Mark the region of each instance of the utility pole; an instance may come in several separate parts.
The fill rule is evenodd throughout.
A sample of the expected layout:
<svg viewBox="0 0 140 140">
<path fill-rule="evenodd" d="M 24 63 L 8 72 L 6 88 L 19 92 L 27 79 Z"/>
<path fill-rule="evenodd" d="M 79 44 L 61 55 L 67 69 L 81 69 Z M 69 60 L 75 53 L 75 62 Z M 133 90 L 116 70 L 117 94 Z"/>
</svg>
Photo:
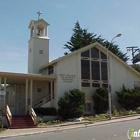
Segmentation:
<svg viewBox="0 0 140 140">
<path fill-rule="evenodd" d="M 132 62 L 134 65 L 134 61 L 133 61 L 135 57 L 135 55 L 134 55 L 136 51 L 140 51 L 139 50 L 138 46 L 132 46 L 130 47 L 126 47 L 127 51 L 132 51 Z"/>
</svg>

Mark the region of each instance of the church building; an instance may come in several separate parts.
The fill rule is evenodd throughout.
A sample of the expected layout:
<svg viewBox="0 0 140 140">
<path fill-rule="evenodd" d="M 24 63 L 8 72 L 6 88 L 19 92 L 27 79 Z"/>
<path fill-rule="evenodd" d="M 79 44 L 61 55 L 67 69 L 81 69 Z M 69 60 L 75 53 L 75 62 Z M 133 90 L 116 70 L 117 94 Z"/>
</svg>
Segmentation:
<svg viewBox="0 0 140 140">
<path fill-rule="evenodd" d="M 139 73 L 111 52 L 109 51 L 107 52 L 107 49 L 97 42 L 84 47 L 78 50 L 57 59 L 50 62 L 49 59 L 49 40 L 48 29 L 49 23 L 42 18 L 38 18 L 38 20 L 31 20 L 29 24 L 30 36 L 28 43 L 28 74 L 23 73 L 19 73 L 5 72 L 0 71 L 0 106 L 6 106 L 8 111 L 13 115 L 24 115 L 33 110 L 29 110 L 38 107 L 53 107 L 58 109 L 58 102 L 60 98 L 64 96 L 65 92 L 76 88 L 81 90 L 85 92 L 85 114 L 94 114 L 93 105 L 94 103 L 92 97 L 96 89 L 103 87 L 108 87 L 108 83 L 109 84 L 111 91 L 112 104 L 118 106 L 117 101 L 116 91 L 119 91 L 123 84 L 128 88 L 132 88 L 140 83 L 140 73 Z M 107 54 L 108 52 L 108 60 L 107 58 Z"/>
</svg>

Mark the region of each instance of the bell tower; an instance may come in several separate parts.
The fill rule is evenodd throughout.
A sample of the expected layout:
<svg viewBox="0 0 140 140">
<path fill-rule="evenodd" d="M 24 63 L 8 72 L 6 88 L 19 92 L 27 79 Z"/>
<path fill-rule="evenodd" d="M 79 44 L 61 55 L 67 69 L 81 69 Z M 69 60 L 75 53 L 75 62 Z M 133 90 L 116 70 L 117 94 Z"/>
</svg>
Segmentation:
<svg viewBox="0 0 140 140">
<path fill-rule="evenodd" d="M 38 20 L 31 20 L 29 24 L 30 34 L 30 38 L 28 42 L 28 73 L 39 73 L 39 70 L 41 66 L 49 62 L 49 43 L 48 32 L 48 28 L 49 24 L 44 20 L 41 18 L 40 20 L 40 15 L 43 14 L 39 11 L 37 12 L 38 16 Z"/>
</svg>

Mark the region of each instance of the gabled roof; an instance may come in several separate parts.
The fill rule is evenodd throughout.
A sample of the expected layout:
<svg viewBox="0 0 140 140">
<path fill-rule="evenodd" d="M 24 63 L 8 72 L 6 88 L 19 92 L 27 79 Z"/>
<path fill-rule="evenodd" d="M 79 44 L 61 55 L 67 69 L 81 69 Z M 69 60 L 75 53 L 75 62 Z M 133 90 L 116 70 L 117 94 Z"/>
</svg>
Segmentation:
<svg viewBox="0 0 140 140">
<path fill-rule="evenodd" d="M 97 42 L 94 43 L 93 43 L 80 49 L 75 51 L 71 53 L 61 57 L 50 62 L 42 66 L 41 69 L 45 68 L 51 65 L 53 65 L 58 62 L 64 59 L 68 59 L 67 58 L 80 52 L 83 52 L 92 48 L 95 47 L 101 50 L 106 51 L 108 50 L 99 43 Z M 110 51 L 108 51 L 108 54 L 116 59 L 121 63 L 126 66 L 126 67 L 134 72 L 140 76 L 140 73 L 130 66 L 117 56 Z"/>
<path fill-rule="evenodd" d="M 43 19 L 42 18 L 38 20 L 31 20 L 28 27 L 29 28 L 33 27 L 31 26 L 39 22 L 42 22 L 47 26 L 51 25 Z"/>
<path fill-rule="evenodd" d="M 49 65 L 53 65 L 53 64 L 57 63 L 57 62 L 67 58 L 75 54 L 89 49 L 99 44 L 98 42 L 91 44 L 82 48 L 70 53 L 71 54 L 68 54 L 59 58 L 52 61 L 42 66 L 41 69 L 42 69 L 49 66 Z"/>
</svg>

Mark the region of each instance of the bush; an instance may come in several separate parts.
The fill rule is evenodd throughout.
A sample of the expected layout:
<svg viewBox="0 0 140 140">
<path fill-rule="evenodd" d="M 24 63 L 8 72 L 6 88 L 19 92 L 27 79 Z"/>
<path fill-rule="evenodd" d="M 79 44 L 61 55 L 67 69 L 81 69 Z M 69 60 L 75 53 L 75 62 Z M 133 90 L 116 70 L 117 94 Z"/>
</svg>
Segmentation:
<svg viewBox="0 0 140 140">
<path fill-rule="evenodd" d="M 140 107 L 137 107 L 135 111 L 136 111 L 137 114 L 140 114 Z"/>
<path fill-rule="evenodd" d="M 51 125 L 63 123 L 59 120 L 52 120 L 45 123 L 48 125 Z"/>
<path fill-rule="evenodd" d="M 95 110 L 97 114 L 104 113 L 107 111 L 108 107 L 108 93 L 107 89 L 103 87 L 104 88 L 101 88 L 97 89 L 92 98 L 93 98 L 94 104 L 94 110 Z"/>
<path fill-rule="evenodd" d="M 120 110 L 119 113 L 122 117 L 123 116 L 127 115 L 127 110 L 123 108 L 123 109 Z"/>
<path fill-rule="evenodd" d="M 1 120 L 0 123 L 0 128 L 3 128 L 3 125 Z"/>
<path fill-rule="evenodd" d="M 64 98 L 61 98 L 58 103 L 58 104 L 60 108 L 58 111 L 59 116 L 63 119 L 64 119 L 64 120 L 69 118 L 80 117 L 84 112 L 85 95 L 86 94 L 78 89 L 72 89 L 74 90 L 70 90 L 68 94 L 68 92 L 66 92 Z"/>
<path fill-rule="evenodd" d="M 116 110 L 115 106 L 113 106 L 113 110 L 112 115 L 116 117 L 120 115 L 118 111 Z"/>
<path fill-rule="evenodd" d="M 43 123 L 43 119 L 41 117 L 37 117 L 37 124 Z"/>
<path fill-rule="evenodd" d="M 56 116 L 57 114 L 57 110 L 56 109 L 51 107 L 49 108 L 44 108 L 40 107 L 38 108 L 34 108 L 34 110 L 37 115 L 50 116 Z"/>
<path fill-rule="evenodd" d="M 127 88 L 123 85 L 119 92 L 116 92 L 116 93 L 118 97 L 118 104 L 119 102 L 121 106 L 127 110 L 134 110 L 138 107 L 140 106 L 140 88 L 135 87 L 134 89 L 129 89 Z"/>
</svg>

